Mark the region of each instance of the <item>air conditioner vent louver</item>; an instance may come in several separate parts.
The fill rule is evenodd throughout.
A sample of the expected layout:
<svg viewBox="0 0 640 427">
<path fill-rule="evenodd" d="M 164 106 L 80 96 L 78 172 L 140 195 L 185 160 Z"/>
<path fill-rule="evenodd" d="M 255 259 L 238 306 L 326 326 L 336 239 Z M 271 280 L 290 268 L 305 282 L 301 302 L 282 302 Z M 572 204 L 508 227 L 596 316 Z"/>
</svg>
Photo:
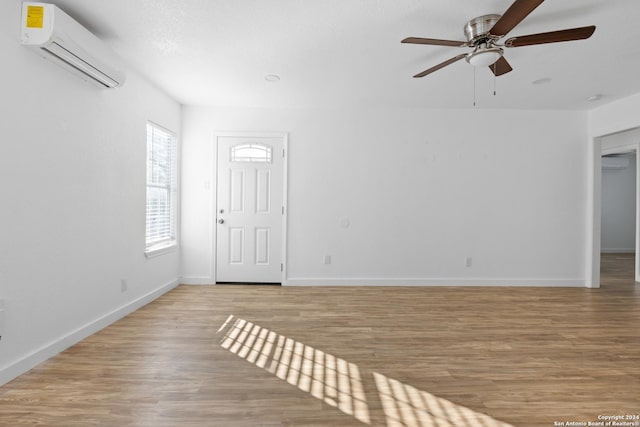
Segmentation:
<svg viewBox="0 0 640 427">
<path fill-rule="evenodd" d="M 630 161 L 628 157 L 603 156 L 601 164 L 602 164 L 602 169 L 609 170 L 619 170 L 624 169 L 630 166 Z"/>
</svg>

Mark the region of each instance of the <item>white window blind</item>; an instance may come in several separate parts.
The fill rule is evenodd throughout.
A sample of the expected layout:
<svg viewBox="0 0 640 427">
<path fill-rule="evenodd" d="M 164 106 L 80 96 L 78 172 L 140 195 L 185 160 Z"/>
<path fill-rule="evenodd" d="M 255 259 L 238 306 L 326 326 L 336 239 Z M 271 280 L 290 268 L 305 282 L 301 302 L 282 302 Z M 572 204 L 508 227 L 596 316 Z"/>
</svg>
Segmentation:
<svg viewBox="0 0 640 427">
<path fill-rule="evenodd" d="M 176 189 L 177 175 L 177 142 L 174 134 L 151 123 L 147 123 L 147 177 L 146 210 L 146 247 L 148 251 L 154 247 L 169 245 L 176 241 L 176 215 L 177 193 Z"/>
</svg>

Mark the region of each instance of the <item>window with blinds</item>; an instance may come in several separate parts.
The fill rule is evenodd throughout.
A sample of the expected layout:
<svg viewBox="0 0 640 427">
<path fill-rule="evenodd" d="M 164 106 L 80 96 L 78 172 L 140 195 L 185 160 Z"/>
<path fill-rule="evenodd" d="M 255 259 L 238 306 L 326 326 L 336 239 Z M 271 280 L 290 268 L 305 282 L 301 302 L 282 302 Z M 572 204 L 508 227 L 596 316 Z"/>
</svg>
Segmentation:
<svg viewBox="0 0 640 427">
<path fill-rule="evenodd" d="M 151 123 L 147 123 L 147 163 L 146 208 L 146 247 L 147 253 L 176 243 L 176 216 L 177 192 L 176 188 L 177 176 L 177 145 L 176 136 L 171 132 Z"/>
</svg>

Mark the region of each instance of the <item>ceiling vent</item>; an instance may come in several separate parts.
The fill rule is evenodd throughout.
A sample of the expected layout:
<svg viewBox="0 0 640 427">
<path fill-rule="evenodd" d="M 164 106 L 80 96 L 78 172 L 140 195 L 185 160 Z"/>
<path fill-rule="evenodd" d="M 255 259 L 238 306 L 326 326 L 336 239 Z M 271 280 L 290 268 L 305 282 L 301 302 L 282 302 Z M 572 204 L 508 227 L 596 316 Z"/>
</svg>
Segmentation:
<svg viewBox="0 0 640 427">
<path fill-rule="evenodd" d="M 21 41 L 23 45 L 33 48 L 35 52 L 47 59 L 52 61 L 85 80 L 102 88 L 114 88 L 123 84 L 125 80 L 125 74 L 121 71 L 120 60 L 105 44 L 88 30 L 56 6 L 52 4 L 31 2 L 24 2 L 22 6 Z"/>
</svg>

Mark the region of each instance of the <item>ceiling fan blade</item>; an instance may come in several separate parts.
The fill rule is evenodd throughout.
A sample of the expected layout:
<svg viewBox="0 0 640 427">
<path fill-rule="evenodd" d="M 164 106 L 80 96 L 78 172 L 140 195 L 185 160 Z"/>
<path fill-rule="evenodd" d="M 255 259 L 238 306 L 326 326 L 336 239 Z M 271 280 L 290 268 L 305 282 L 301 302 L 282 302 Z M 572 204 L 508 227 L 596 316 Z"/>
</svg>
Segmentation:
<svg viewBox="0 0 640 427">
<path fill-rule="evenodd" d="M 505 47 L 517 47 L 550 43 L 580 40 L 589 38 L 595 32 L 596 26 L 589 26 L 587 27 L 583 27 L 571 29 L 529 35 L 523 36 L 513 37 L 505 41 Z"/>
<path fill-rule="evenodd" d="M 542 4 L 544 0 L 515 0 L 515 1 L 490 30 L 489 34 L 493 36 L 499 36 L 501 37 L 507 34 L 527 16 L 541 4 Z"/>
<path fill-rule="evenodd" d="M 467 46 L 467 42 L 435 39 L 427 38 L 409 37 L 402 40 L 401 43 L 419 44 L 432 45 L 446 46 L 461 47 Z"/>
<path fill-rule="evenodd" d="M 496 76 L 500 76 L 509 72 L 513 70 L 513 69 L 507 60 L 502 56 L 493 64 L 489 66 L 489 67 L 494 74 Z"/>
<path fill-rule="evenodd" d="M 432 73 L 438 70 L 458 61 L 466 56 L 468 54 L 461 54 L 441 63 L 422 72 L 413 76 L 415 78 L 420 78 Z"/>
</svg>

